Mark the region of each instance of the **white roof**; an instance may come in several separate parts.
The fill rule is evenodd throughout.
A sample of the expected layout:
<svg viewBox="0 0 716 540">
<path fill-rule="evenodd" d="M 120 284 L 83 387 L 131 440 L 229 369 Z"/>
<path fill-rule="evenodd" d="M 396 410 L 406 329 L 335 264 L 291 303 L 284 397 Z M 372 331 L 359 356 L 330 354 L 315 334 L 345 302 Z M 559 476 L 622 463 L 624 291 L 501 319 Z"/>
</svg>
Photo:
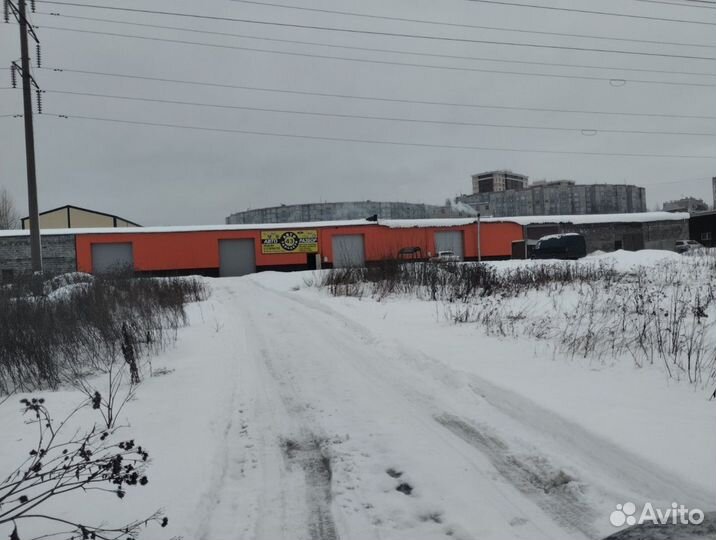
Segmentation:
<svg viewBox="0 0 716 540">
<path fill-rule="evenodd" d="M 448 227 L 469 225 L 477 222 L 477 218 L 475 216 L 470 218 L 447 218 L 425 219 L 383 219 L 379 220 L 379 224 L 391 228 L 433 227 Z"/>
<path fill-rule="evenodd" d="M 357 220 L 323 221 L 314 222 L 247 224 L 181 226 L 161 226 L 139 227 L 55 229 L 43 229 L 41 234 L 46 235 L 106 234 L 139 233 L 145 234 L 150 233 L 183 232 L 220 231 L 267 230 L 300 229 L 334 227 L 363 226 L 378 225 L 393 228 L 428 227 L 442 227 L 461 226 L 476 223 L 476 218 L 461 218 L 457 219 L 425 219 L 403 220 L 380 220 L 376 222 L 363 219 Z M 29 236 L 29 230 L 1 230 L 0 237 Z"/>
<path fill-rule="evenodd" d="M 62 229 L 42 229 L 42 235 L 108 234 L 135 233 L 147 234 L 152 233 L 216 231 L 265 230 L 299 229 L 329 227 L 368 226 L 377 223 L 361 219 L 357 220 L 325 221 L 289 223 L 176 226 Z M 481 218 L 482 223 L 512 222 L 522 225 L 560 223 L 585 224 L 602 223 L 652 222 L 657 221 L 680 221 L 689 219 L 689 213 L 647 212 L 645 213 L 575 215 L 543 216 L 526 216 L 491 218 Z M 390 228 L 456 227 L 476 223 L 476 218 L 437 218 L 435 219 L 380 219 L 377 224 Z M 1 230 L 0 237 L 29 236 L 29 230 Z"/>
<path fill-rule="evenodd" d="M 539 238 L 540 241 L 544 240 L 557 239 L 565 237 L 576 236 L 582 236 L 578 233 L 566 233 L 562 234 L 558 234 L 548 235 Z"/>
<path fill-rule="evenodd" d="M 618 223 L 642 223 L 660 221 L 681 221 L 688 220 L 690 216 L 688 213 L 654 212 L 644 212 L 640 213 L 603 214 L 569 215 L 531 216 L 523 216 L 496 218 L 483 218 L 482 222 L 514 222 L 523 225 L 560 223 L 581 224 Z"/>
</svg>

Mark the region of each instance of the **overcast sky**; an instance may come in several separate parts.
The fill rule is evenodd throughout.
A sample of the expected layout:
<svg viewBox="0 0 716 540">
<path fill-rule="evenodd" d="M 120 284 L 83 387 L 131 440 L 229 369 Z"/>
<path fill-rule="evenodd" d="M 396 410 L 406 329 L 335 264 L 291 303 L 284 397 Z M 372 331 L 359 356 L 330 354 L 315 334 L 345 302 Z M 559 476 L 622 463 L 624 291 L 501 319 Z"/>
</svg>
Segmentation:
<svg viewBox="0 0 716 540">
<path fill-rule="evenodd" d="M 43 66 L 229 85 L 409 100 L 483 105 L 697 116 L 697 119 L 543 112 L 361 100 L 139 80 L 35 69 L 35 78 L 48 93 L 43 96 L 44 112 L 70 116 L 65 120 L 45 115 L 36 119 L 36 144 L 41 211 L 68 203 L 113 213 L 146 225 L 222 223 L 228 214 L 249 208 L 306 202 L 374 199 L 438 203 L 470 190 L 470 174 L 504 167 L 536 179 L 573 179 L 579 182 L 631 183 L 646 187 L 650 209 L 665 200 L 691 194 L 713 203 L 710 178 L 716 175 L 716 140 L 715 136 L 584 132 L 580 130 L 618 130 L 716 134 L 716 61 L 410 38 L 123 12 L 38 2 L 32 19 L 42 42 Z M 304 11 L 223 0 L 188 1 L 180 0 L 77 0 L 81 3 L 191 13 L 275 22 L 466 39 L 606 49 L 684 56 L 716 57 L 715 26 L 542 10 L 459 0 L 266 0 L 288 5 L 472 25 L 706 45 L 701 47 L 642 43 L 444 26 Z M 636 0 L 538 0 L 544 5 L 716 23 L 716 9 L 666 5 Z M 27 211 L 22 118 L 0 118 L 0 185 L 8 188 L 24 215 Z M 467 123 L 574 128 L 567 131 L 339 118 L 123 100 L 60 94 L 56 90 L 233 106 Z M 78 119 L 74 115 L 221 129 L 435 145 L 420 147 L 330 141 L 134 125 Z M 380 60 L 391 65 L 221 48 L 56 30 L 49 26 L 328 56 Z M 68 18 L 76 16 L 290 40 L 421 53 L 412 55 L 277 42 Z M 1 24 L 0 29 L 0 67 L 19 57 L 18 26 Z M 446 148 L 436 146 L 459 146 L 551 151 L 703 156 L 698 158 L 605 156 Z M 22 112 L 20 90 L 1 90 L 0 115 Z M 446 58 L 425 54 L 610 67 L 594 69 Z M 599 80 L 480 72 L 473 69 L 559 74 Z M 9 71 L 2 70 L 0 87 L 10 86 Z M 395 63 L 468 68 L 446 69 L 399 65 Z M 626 85 L 616 86 L 608 79 L 627 79 Z M 642 83 L 631 79 L 659 81 L 673 84 Z M 60 12 L 60 17 L 38 13 Z"/>
</svg>

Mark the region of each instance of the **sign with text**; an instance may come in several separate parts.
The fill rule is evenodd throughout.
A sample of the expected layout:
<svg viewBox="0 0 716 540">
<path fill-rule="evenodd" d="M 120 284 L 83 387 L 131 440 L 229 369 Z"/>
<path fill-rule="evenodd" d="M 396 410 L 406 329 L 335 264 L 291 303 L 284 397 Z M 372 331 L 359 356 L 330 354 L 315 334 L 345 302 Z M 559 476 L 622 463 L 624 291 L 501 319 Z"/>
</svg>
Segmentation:
<svg viewBox="0 0 716 540">
<path fill-rule="evenodd" d="M 285 231 L 277 230 L 275 231 L 261 231 L 261 237 L 262 253 L 267 254 L 308 253 L 318 253 L 318 237 L 317 230 L 293 230 Z"/>
</svg>

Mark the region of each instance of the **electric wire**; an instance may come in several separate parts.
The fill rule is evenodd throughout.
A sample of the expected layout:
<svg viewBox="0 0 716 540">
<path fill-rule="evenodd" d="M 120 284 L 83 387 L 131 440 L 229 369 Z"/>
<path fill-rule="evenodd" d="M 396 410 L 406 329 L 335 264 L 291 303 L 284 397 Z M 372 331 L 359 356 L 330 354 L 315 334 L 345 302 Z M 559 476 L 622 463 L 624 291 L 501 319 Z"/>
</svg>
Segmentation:
<svg viewBox="0 0 716 540">
<path fill-rule="evenodd" d="M 580 34 L 532 30 L 504 27 L 488 26 L 410 18 L 379 15 L 348 11 L 314 8 L 277 3 L 252 0 L 230 0 L 238 3 L 296 10 L 318 13 L 335 14 L 373 19 L 415 23 L 459 28 L 463 28 L 544 35 L 618 41 L 664 45 L 716 48 L 716 45 L 701 44 L 630 38 L 625 38 L 587 34 Z"/>
<path fill-rule="evenodd" d="M 654 21 L 674 23 L 694 24 L 701 25 L 716 26 L 714 22 L 692 20 L 688 19 L 678 19 L 634 14 L 618 13 L 602 11 L 539 5 L 522 3 L 503 0 L 465 0 L 470 2 L 515 7 L 538 9 L 553 11 L 568 12 L 593 15 L 621 17 L 628 18 Z M 50 0 L 41 0 L 45 2 Z"/>
<path fill-rule="evenodd" d="M 586 136 L 592 136 L 600 133 L 623 134 L 692 136 L 716 137 L 716 133 L 703 132 L 656 131 L 642 130 L 602 129 L 586 127 L 540 126 L 474 122 L 422 119 L 352 114 L 344 113 L 332 113 L 317 111 L 308 111 L 233 105 L 151 98 L 115 95 L 75 91 L 47 89 L 46 93 L 131 101 L 167 104 L 175 105 L 261 112 L 335 118 L 369 120 L 386 121 L 423 124 L 514 129 L 573 132 L 581 133 Z"/>
<path fill-rule="evenodd" d="M 112 19 L 67 15 L 56 13 L 39 12 L 36 14 L 72 19 L 100 22 L 157 29 L 174 30 L 210 35 L 215 35 L 245 39 L 282 43 L 296 44 L 370 52 L 375 52 L 415 56 L 488 62 L 559 67 L 651 73 L 712 77 L 716 77 L 716 73 L 625 67 L 531 61 L 494 58 L 431 53 L 391 49 L 332 44 L 323 42 L 296 40 L 223 32 L 211 31 L 172 26 L 160 25 L 123 21 Z"/>
<path fill-rule="evenodd" d="M 422 143 L 402 141 L 325 136 L 265 131 L 232 129 L 228 128 L 213 128 L 201 126 L 130 120 L 83 115 L 43 113 L 42 117 L 47 117 L 65 119 L 76 119 L 132 125 L 155 127 L 159 127 L 256 136 L 321 141 L 341 142 L 410 147 L 467 150 L 495 151 L 523 153 L 534 153 L 558 155 L 576 155 L 655 158 L 684 159 L 716 159 L 716 155 L 698 155 L 631 153 L 624 152 L 620 153 L 610 152 L 557 150 L 547 150 L 523 148 L 488 147 L 481 146 Z"/>
<path fill-rule="evenodd" d="M 655 57 L 679 58 L 685 59 L 711 61 L 716 60 L 716 57 L 709 57 L 637 51 L 593 48 L 561 45 L 529 43 L 489 40 L 482 40 L 443 36 L 379 31 L 327 26 L 290 23 L 252 19 L 193 14 L 189 13 L 142 9 L 69 2 L 60 2 L 53 0 L 37 0 L 41 3 L 101 9 L 145 14 L 166 15 L 188 18 L 235 22 L 262 25 L 346 33 L 379 36 L 465 43 L 490 44 L 507 46 L 565 50 L 585 52 L 611 53 Z"/>
<path fill-rule="evenodd" d="M 57 67 L 43 67 L 39 69 L 60 73 L 65 73 L 102 77 L 117 78 L 193 86 L 198 86 L 284 94 L 335 98 L 376 102 L 414 104 L 420 105 L 503 110 L 512 110 L 538 112 L 595 115 L 606 115 L 632 117 L 669 118 L 708 120 L 716 120 L 716 116 L 660 113 L 654 112 L 613 111 L 535 107 L 528 107 L 427 100 L 415 100 L 399 98 L 310 91 L 242 85 L 147 76 L 132 74 L 105 72 Z"/>
<path fill-rule="evenodd" d="M 232 45 L 214 44 L 183 40 L 133 35 L 117 33 L 49 26 L 40 26 L 44 30 L 54 30 L 76 32 L 94 35 L 100 35 L 188 45 L 262 53 L 296 57 L 302 57 L 369 64 L 430 69 L 449 71 L 471 72 L 564 79 L 607 82 L 613 86 L 623 86 L 628 83 L 694 87 L 716 87 L 716 84 L 679 81 L 644 79 L 621 78 L 580 75 L 573 75 L 517 71 L 501 70 L 482 68 L 450 66 L 358 58 L 291 51 L 281 51 Z"/>
</svg>

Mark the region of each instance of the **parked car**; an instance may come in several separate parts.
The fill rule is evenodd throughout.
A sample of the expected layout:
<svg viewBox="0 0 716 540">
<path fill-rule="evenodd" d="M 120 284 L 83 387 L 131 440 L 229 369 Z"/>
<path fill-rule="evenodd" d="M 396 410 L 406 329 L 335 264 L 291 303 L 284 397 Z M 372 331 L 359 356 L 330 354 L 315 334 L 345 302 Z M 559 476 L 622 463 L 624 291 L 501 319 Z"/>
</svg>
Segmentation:
<svg viewBox="0 0 716 540">
<path fill-rule="evenodd" d="M 433 257 L 429 260 L 432 262 L 446 263 L 451 262 L 458 262 L 462 259 L 458 256 L 452 251 L 448 250 L 443 250 L 445 251 L 440 251 Z"/>
<path fill-rule="evenodd" d="M 537 259 L 578 259 L 586 256 L 586 243 L 583 235 L 576 233 L 561 234 L 545 236 L 539 239 L 532 253 L 532 258 Z"/>
<path fill-rule="evenodd" d="M 683 254 L 695 250 L 704 248 L 704 246 L 697 241 L 693 240 L 677 240 L 675 243 L 675 252 Z"/>
</svg>

